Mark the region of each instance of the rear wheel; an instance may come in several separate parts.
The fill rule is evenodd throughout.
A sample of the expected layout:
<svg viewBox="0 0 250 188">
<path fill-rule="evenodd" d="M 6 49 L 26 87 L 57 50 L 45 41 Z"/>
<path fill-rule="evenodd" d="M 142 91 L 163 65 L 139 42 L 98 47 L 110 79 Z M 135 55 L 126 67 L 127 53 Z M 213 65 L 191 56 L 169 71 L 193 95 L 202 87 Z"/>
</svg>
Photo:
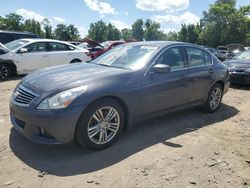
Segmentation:
<svg viewBox="0 0 250 188">
<path fill-rule="evenodd" d="M 120 104 L 114 100 L 110 99 L 104 99 L 94 103 L 86 110 L 82 114 L 78 122 L 76 132 L 76 139 L 81 146 L 85 146 L 91 149 L 98 150 L 103 149 L 111 145 L 119 136 L 123 128 L 124 124 L 124 113 L 122 108 Z"/>
<path fill-rule="evenodd" d="M 76 63 L 83 62 L 79 59 L 75 59 L 70 62 L 71 63 Z"/>
<path fill-rule="evenodd" d="M 10 76 L 11 72 L 10 68 L 5 64 L 0 64 L 0 80 L 4 80 L 8 78 Z"/>
<path fill-rule="evenodd" d="M 214 85 L 209 92 L 206 104 L 205 105 L 205 110 L 208 112 L 214 112 L 218 110 L 221 104 L 221 102 L 223 95 L 223 90 L 221 85 L 217 83 L 217 84 Z"/>
</svg>

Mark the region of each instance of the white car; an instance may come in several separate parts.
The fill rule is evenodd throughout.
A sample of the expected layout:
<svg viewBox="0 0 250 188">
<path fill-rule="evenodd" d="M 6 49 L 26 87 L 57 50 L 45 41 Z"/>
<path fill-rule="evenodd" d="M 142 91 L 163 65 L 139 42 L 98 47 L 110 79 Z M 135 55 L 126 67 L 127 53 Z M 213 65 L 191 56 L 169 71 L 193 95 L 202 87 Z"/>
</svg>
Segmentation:
<svg viewBox="0 0 250 188">
<path fill-rule="evenodd" d="M 8 43 L 4 45 L 0 44 L 0 80 L 6 79 L 8 77 L 12 74 L 22 75 L 23 74 L 27 74 L 36 70 L 47 67 L 53 66 L 73 63 L 80 62 L 86 62 L 91 60 L 88 50 L 80 48 L 69 43 L 56 40 L 44 39 L 20 39 Z"/>
</svg>

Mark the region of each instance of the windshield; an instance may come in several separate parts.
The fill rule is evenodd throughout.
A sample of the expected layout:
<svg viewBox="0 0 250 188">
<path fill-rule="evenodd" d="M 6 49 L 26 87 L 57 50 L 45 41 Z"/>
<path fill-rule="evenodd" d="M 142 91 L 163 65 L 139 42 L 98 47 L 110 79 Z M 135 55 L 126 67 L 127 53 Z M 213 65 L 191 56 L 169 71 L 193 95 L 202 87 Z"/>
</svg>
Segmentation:
<svg viewBox="0 0 250 188">
<path fill-rule="evenodd" d="M 7 48 L 11 51 L 12 51 L 29 42 L 28 40 L 24 40 L 20 39 L 21 40 L 16 40 L 5 44 L 6 48 Z"/>
<path fill-rule="evenodd" d="M 236 55 L 233 59 L 240 60 L 250 60 L 250 51 L 245 51 L 243 52 L 242 52 Z"/>
<path fill-rule="evenodd" d="M 158 47 L 149 45 L 125 45 L 123 46 L 119 46 L 107 52 L 91 62 L 92 63 L 107 66 L 121 68 L 133 70 L 137 70 L 143 67 L 144 67 L 147 62 L 153 55 L 156 51 L 157 51 Z"/>
</svg>

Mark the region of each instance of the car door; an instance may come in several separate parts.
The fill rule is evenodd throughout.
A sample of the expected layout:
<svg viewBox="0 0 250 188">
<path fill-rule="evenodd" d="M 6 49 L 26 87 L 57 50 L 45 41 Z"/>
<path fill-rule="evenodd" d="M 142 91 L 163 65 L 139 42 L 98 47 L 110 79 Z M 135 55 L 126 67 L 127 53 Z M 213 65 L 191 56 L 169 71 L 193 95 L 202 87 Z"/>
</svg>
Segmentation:
<svg viewBox="0 0 250 188">
<path fill-rule="evenodd" d="M 50 62 L 52 66 L 67 64 L 71 63 L 69 62 L 73 55 L 72 50 L 74 49 L 69 49 L 71 48 L 67 45 L 62 43 L 52 42 L 51 42 L 50 41 L 49 46 Z"/>
<path fill-rule="evenodd" d="M 154 64 L 165 64 L 169 65 L 171 69 L 169 73 L 155 73 L 150 70 L 147 73 L 143 85 L 143 103 L 142 114 L 144 115 L 163 110 L 165 109 L 177 107 L 185 104 L 189 102 L 188 93 L 191 92 L 190 87 L 190 83 L 186 77 L 186 73 L 184 55 L 184 51 L 182 47 L 171 47 L 173 48 L 166 49 L 156 60 Z"/>
<path fill-rule="evenodd" d="M 35 70 L 51 66 L 50 65 L 50 58 L 47 49 L 47 43 L 45 42 L 35 42 L 24 47 L 18 51 L 17 52 L 17 57 L 20 69 L 24 73 L 29 73 Z"/>
<path fill-rule="evenodd" d="M 204 98 L 207 94 L 208 89 L 209 91 L 209 86 L 211 85 L 211 81 L 213 76 L 213 71 L 212 59 L 211 55 L 203 50 L 193 47 L 185 47 L 186 54 L 187 60 L 187 64 L 188 68 L 187 75 L 190 80 L 192 84 L 191 86 L 192 88 L 192 99 L 193 101 L 198 100 L 204 99 Z"/>
</svg>

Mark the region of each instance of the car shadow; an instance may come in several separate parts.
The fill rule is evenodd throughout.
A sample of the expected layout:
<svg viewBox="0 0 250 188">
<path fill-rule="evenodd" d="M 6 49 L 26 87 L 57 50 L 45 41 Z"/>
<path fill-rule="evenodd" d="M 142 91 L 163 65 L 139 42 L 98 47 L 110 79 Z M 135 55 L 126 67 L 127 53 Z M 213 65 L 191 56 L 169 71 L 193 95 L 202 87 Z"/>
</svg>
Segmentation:
<svg viewBox="0 0 250 188">
<path fill-rule="evenodd" d="M 11 81 L 20 80 L 26 75 L 19 75 L 17 76 L 11 76 L 4 80 L 0 80 L 0 82 L 4 82 Z"/>
<path fill-rule="evenodd" d="M 134 127 L 129 131 L 122 134 L 120 138 L 115 144 L 108 148 L 100 151 L 92 151 L 75 146 L 69 145 L 63 145 L 49 146 L 36 144 L 29 141 L 22 135 L 13 129 L 11 131 L 9 139 L 10 148 L 19 159 L 29 166 L 39 171 L 45 171 L 52 175 L 63 176 L 69 176 L 87 173 L 100 170 L 113 165 L 145 149 L 160 143 L 167 147 L 173 147 L 177 149 L 185 146 L 171 142 L 168 140 L 183 134 L 197 130 L 203 127 L 208 126 L 214 123 L 223 121 L 234 116 L 239 112 L 235 107 L 222 104 L 221 109 L 215 113 L 206 113 L 196 110 L 188 110 L 177 113 L 162 116 L 138 125 Z"/>
<path fill-rule="evenodd" d="M 250 85 L 245 85 L 241 84 L 231 83 L 230 86 L 231 88 L 239 90 L 250 90 Z"/>
</svg>

